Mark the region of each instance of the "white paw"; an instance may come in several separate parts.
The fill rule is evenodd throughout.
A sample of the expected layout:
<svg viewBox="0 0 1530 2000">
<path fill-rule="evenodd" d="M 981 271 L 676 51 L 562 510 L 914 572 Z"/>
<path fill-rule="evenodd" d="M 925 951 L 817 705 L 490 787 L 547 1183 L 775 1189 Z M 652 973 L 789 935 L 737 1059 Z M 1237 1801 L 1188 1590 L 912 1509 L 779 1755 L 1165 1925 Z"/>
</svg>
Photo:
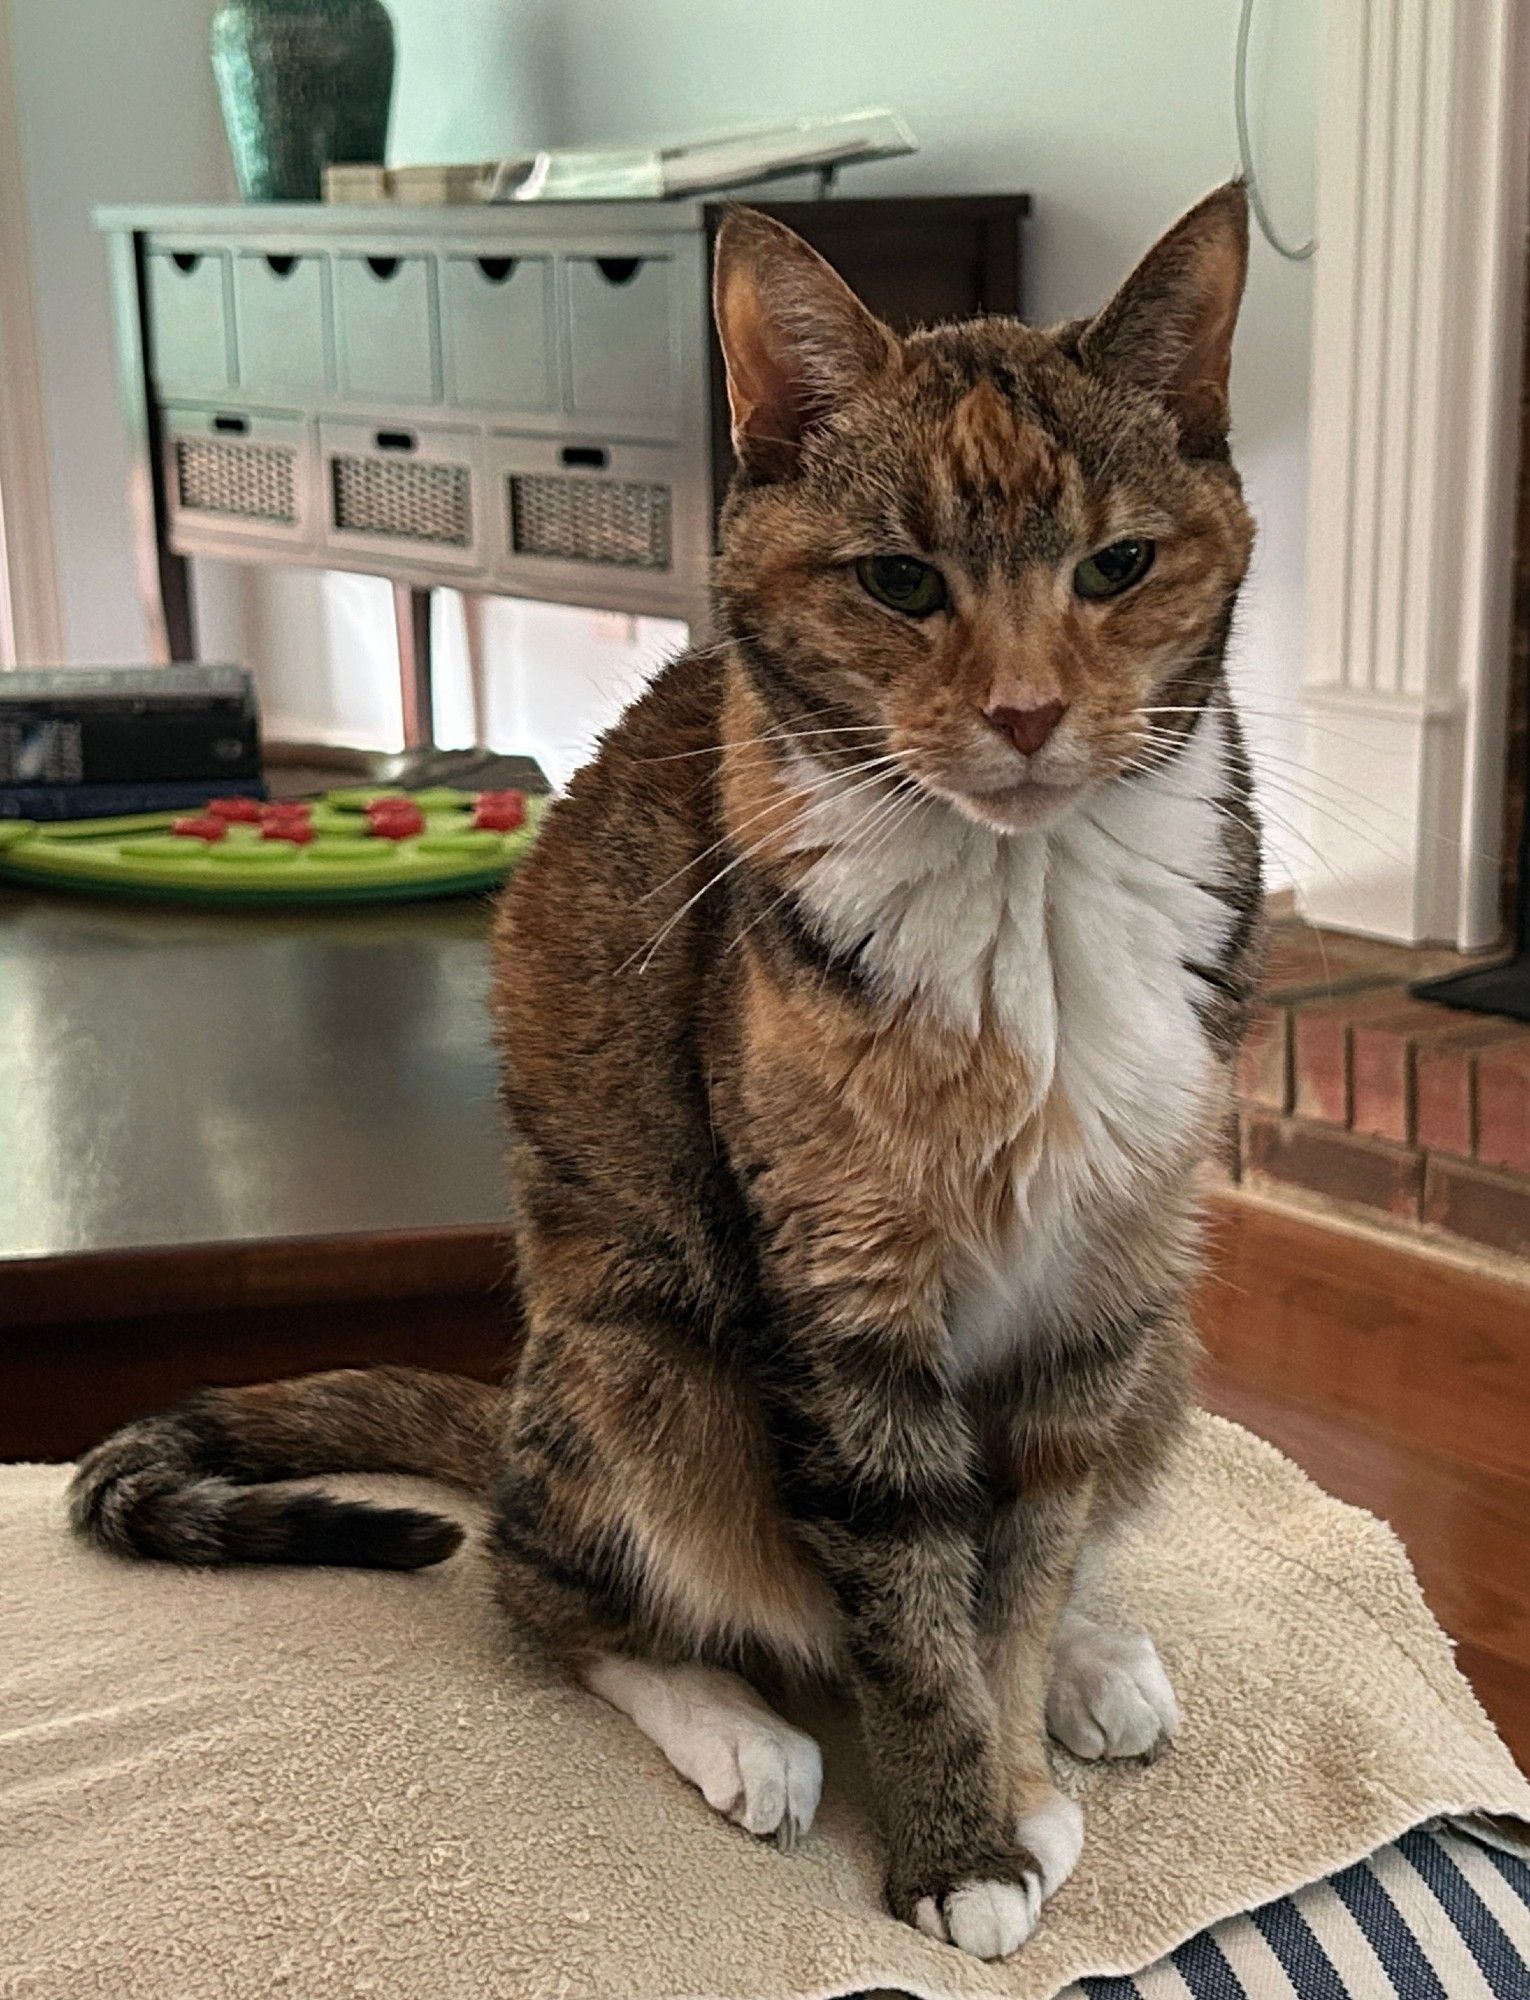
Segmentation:
<svg viewBox="0 0 1530 2000">
<path fill-rule="evenodd" d="M 975 1880 L 962 1883 L 941 1898 L 926 1896 L 915 1905 L 914 1922 L 923 1933 L 981 1959 L 1006 1958 L 1023 1944 L 1034 1929 L 1044 1901 L 1072 1874 L 1083 1844 L 1083 1813 L 1076 1803 L 1056 1793 L 1043 1804 L 1019 1816 L 1015 1836 L 1035 1860 L 1040 1875 L 1028 1873 L 1022 1883 Z"/>
<path fill-rule="evenodd" d="M 1069 1609 L 1059 1622 L 1046 1714 L 1050 1734 L 1078 1757 L 1091 1760 L 1150 1755 L 1177 1732 L 1180 1718 L 1175 1696 L 1151 1639 L 1146 1634 L 1115 1629 Z"/>
<path fill-rule="evenodd" d="M 786 1849 L 811 1827 L 821 1793 L 822 1767 L 818 1744 L 778 1716 L 738 1676 L 701 1664 L 663 1664 L 609 1654 L 590 1661 L 583 1674 L 591 1690 L 628 1715 L 717 1812 L 759 1837 L 773 1836 Z"/>
<path fill-rule="evenodd" d="M 1084 1834 L 1084 1815 L 1077 1802 L 1057 1793 L 1042 1805 L 1020 1815 L 1016 1823 L 1016 1838 L 1034 1857 L 1041 1871 L 1041 1895 L 1049 1898 L 1073 1873 L 1082 1849 Z"/>
<path fill-rule="evenodd" d="M 1037 1879 L 1029 1876 L 1023 1885 L 996 1881 L 974 1881 L 963 1883 L 942 1898 L 923 1897 L 916 1906 L 915 1925 L 926 1934 L 980 1959 L 1007 1958 L 1030 1936 L 1039 1915 L 1043 1896 Z"/>
<path fill-rule="evenodd" d="M 822 1783 L 821 1755 L 815 1740 L 777 1719 L 759 1720 L 734 1714 L 709 1717 L 685 1747 L 685 1770 L 713 1809 L 757 1837 L 774 1837 L 780 1846 L 789 1850 L 810 1829 L 818 1806 Z"/>
</svg>

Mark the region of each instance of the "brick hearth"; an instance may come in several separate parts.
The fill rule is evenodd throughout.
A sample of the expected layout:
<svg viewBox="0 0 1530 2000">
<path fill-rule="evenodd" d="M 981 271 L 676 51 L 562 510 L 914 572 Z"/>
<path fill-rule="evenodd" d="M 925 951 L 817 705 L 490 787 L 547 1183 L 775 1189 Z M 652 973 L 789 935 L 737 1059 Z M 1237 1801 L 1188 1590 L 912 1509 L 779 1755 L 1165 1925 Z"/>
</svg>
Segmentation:
<svg viewBox="0 0 1530 2000">
<path fill-rule="evenodd" d="M 1304 1193 L 1421 1231 L 1446 1233 L 1498 1252 L 1530 1255 L 1530 1025 L 1473 1015 L 1409 997 L 1408 984 L 1467 963 L 1447 951 L 1413 950 L 1288 923 L 1277 927 L 1263 1007 L 1242 1059 L 1239 1112 L 1228 1163 L 1236 1177 L 1255 1190 Z"/>
</svg>

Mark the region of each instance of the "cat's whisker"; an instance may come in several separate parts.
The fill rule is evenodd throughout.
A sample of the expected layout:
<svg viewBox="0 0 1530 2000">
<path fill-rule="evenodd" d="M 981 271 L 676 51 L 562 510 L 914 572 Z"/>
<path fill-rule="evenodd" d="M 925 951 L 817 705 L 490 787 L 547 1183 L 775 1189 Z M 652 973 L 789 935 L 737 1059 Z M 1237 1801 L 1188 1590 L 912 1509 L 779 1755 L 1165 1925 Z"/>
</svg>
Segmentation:
<svg viewBox="0 0 1530 2000">
<path fill-rule="evenodd" d="M 1240 719 L 1271 722 L 1300 722 L 1303 727 L 1334 741 L 1361 748 L 1372 748 L 1364 740 L 1326 725 L 1313 722 L 1296 710 L 1267 710 L 1252 707 L 1233 696 L 1233 707 Z M 1134 713 L 1141 716 L 1197 714 L 1205 713 L 1204 705 L 1187 704 L 1183 705 L 1155 705 L 1137 709 Z M 1262 741 L 1253 759 L 1257 764 L 1265 754 Z M 1407 751 L 1391 751 L 1383 754 L 1405 756 Z"/>
<path fill-rule="evenodd" d="M 708 846 L 694 855 L 640 898 L 645 904 L 689 871 L 729 844 L 735 834 L 781 808 L 782 798 L 778 795 L 746 817 Z M 862 760 L 841 771 L 832 771 L 794 782 L 791 796 L 818 794 L 839 783 L 899 761 L 894 753 L 872 760 Z"/>
<path fill-rule="evenodd" d="M 885 733 L 880 725 L 872 724 L 815 727 L 804 731 L 786 732 L 769 732 L 753 737 L 730 739 L 728 748 L 745 748 L 776 745 L 788 746 L 825 736 L 862 735 L 881 736 Z M 664 754 L 640 760 L 643 764 L 662 764 L 702 756 L 720 758 L 723 753 L 720 744 L 713 743 L 694 750 Z"/>
<path fill-rule="evenodd" d="M 646 947 L 640 947 L 615 969 L 619 977 L 641 954 L 640 973 L 646 970 L 659 946 L 690 909 L 728 875 L 764 849 L 774 835 L 768 831 L 733 858 L 690 895 L 670 916 Z M 817 800 L 811 797 L 782 832 L 793 835 L 801 830 L 817 807 Z M 885 782 L 885 771 L 877 770 L 848 787 L 843 795 L 846 800 L 871 786 Z M 778 808 L 780 801 L 775 802 L 750 818 L 757 819 Z M 731 836 L 726 834 L 709 852 L 727 844 Z"/>
<path fill-rule="evenodd" d="M 1321 866 L 1326 868 L 1337 884 L 1352 889 L 1358 886 L 1351 880 L 1346 883 L 1312 840 L 1298 828 L 1269 809 L 1251 807 L 1248 814 L 1238 812 L 1228 801 L 1212 799 L 1198 793 L 1166 792 L 1165 796 L 1181 802 L 1202 805 L 1258 838 L 1266 833 L 1261 821 L 1270 820 L 1291 838 L 1301 843 Z M 1135 766 L 1143 774 L 1161 775 L 1162 766 Z M 1266 839 L 1265 844 L 1273 850 L 1274 844 Z"/>
<path fill-rule="evenodd" d="M 1400 844 L 1384 829 L 1354 811 L 1354 799 L 1407 826 L 1407 818 L 1354 790 L 1349 798 L 1336 799 L 1315 789 L 1314 775 L 1307 772 L 1308 781 L 1314 784 L 1312 797 L 1300 790 L 1290 772 L 1256 773 L 1256 803 L 1263 805 L 1270 796 L 1287 798 L 1293 804 L 1349 832 L 1386 859 L 1399 861 L 1407 858 Z M 1426 835 L 1458 853 L 1460 844 L 1442 835 Z M 1292 771 L 1305 773 L 1307 768 L 1292 761 Z M 1171 739 L 1157 739 L 1166 745 Z"/>
<path fill-rule="evenodd" d="M 893 828 L 910 814 L 924 795 L 920 787 L 911 780 L 903 780 L 889 799 L 874 801 L 835 844 L 841 847 L 859 846 L 863 863 L 881 849 L 890 822 Z M 745 925 L 727 947 L 730 952 L 739 948 L 750 932 L 797 893 L 797 883 L 789 883 L 768 905 Z M 874 842 L 862 845 L 863 836 L 877 829 L 880 837 Z"/>
<path fill-rule="evenodd" d="M 1316 798 L 1326 803 L 1345 805 L 1355 802 L 1407 828 L 1414 828 L 1413 819 L 1366 793 L 1327 773 L 1318 773 L 1298 760 L 1281 757 L 1277 760 L 1283 768 L 1275 773 L 1276 786 L 1285 785 L 1294 799 L 1301 802 L 1295 787 L 1299 782 L 1314 788 L 1322 786 L 1328 789 L 1316 791 Z M 1422 837 L 1459 855 L 1467 851 L 1465 843 L 1436 829 L 1420 828 L 1415 830 Z M 1331 798 L 1334 791 L 1342 795 L 1338 801 Z"/>
</svg>

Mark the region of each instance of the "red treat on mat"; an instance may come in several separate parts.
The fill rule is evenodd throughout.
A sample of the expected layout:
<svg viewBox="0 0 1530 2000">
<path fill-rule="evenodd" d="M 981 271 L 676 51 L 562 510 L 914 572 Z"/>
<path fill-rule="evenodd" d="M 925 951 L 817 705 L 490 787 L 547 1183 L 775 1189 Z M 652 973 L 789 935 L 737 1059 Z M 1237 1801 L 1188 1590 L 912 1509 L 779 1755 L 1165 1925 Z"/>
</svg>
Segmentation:
<svg viewBox="0 0 1530 2000">
<path fill-rule="evenodd" d="M 210 799 L 205 808 L 205 814 L 229 823 L 256 823 L 261 819 L 263 810 L 261 802 L 252 798 L 241 796 Z"/>
<path fill-rule="evenodd" d="M 388 839 L 399 840 L 415 836 L 427 830 L 425 816 L 412 802 L 405 800 L 382 802 L 368 809 L 367 815 L 373 836 Z"/>
<path fill-rule="evenodd" d="M 525 795 L 517 791 L 484 792 L 479 795 L 473 819 L 473 830 L 507 832 L 516 830 L 524 824 L 526 816 Z"/>
<path fill-rule="evenodd" d="M 314 827 L 306 820 L 280 821 L 267 820 L 262 826 L 261 837 L 263 841 L 283 841 L 301 846 L 312 843 L 316 837 Z"/>
<path fill-rule="evenodd" d="M 208 815 L 191 815 L 173 819 L 170 831 L 175 835 L 199 839 L 210 844 L 223 840 L 229 831 L 226 820 Z"/>
</svg>

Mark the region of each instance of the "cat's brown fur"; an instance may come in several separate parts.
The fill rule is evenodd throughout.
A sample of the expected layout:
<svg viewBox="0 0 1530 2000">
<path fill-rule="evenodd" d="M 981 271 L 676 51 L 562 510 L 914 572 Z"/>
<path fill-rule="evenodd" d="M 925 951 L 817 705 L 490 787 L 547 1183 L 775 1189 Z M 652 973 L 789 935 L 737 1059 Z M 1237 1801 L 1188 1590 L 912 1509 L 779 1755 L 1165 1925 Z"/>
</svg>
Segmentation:
<svg viewBox="0 0 1530 2000">
<path fill-rule="evenodd" d="M 711 1798 L 695 1744 L 643 1718 L 644 1691 L 724 1689 L 694 1664 L 840 1674 L 862 1709 L 896 1913 L 985 1956 L 1012 1948 L 1072 1856 L 1043 1750 L 1052 1650 L 1081 1549 L 1144 1494 L 1177 1429 L 1193 1344 L 1183 1304 L 1196 1259 L 1191 1174 L 1219 1111 L 1209 1086 L 1166 1137 L 1108 1132 L 1112 1111 L 1057 1069 L 1069 998 L 1056 967 L 1058 1030 L 1032 1036 L 999 985 L 1005 904 L 969 1011 L 943 990 L 939 950 L 884 900 L 857 936 L 856 875 L 923 823 L 938 843 L 978 826 L 996 858 L 1062 810 L 1167 768 L 1197 732 L 1220 743 L 1206 907 L 1225 912 L 1205 959 L 1164 960 L 1219 1075 L 1240 1036 L 1254 981 L 1260 877 L 1245 765 L 1221 658 L 1252 535 L 1226 451 L 1227 354 L 1247 253 L 1242 190 L 1226 188 L 1191 211 L 1096 320 L 1044 333 L 996 319 L 894 339 L 788 231 L 742 212 L 718 244 L 718 308 L 742 469 L 726 515 L 717 578 L 723 645 L 676 661 L 623 718 L 557 804 L 499 912 L 493 1009 L 504 1069 L 524 1346 L 502 1410 L 486 1414 L 483 1392 L 391 1371 L 217 1395 L 109 1441 L 80 1470 L 76 1519 L 109 1545 L 161 1556 L 374 1560 L 394 1521 L 393 1560 L 409 1565 L 445 1552 L 418 1518 L 327 1507 L 281 1536 L 282 1500 L 248 1483 L 328 1467 L 404 1464 L 492 1484 L 491 1554 L 507 1612 L 637 1716 Z M 1065 1193 L 1066 1295 L 967 1353 L 955 1325 L 980 1274 L 1024 1253 L 1028 1188 L 1044 1173 Z M 904 550 L 940 565 L 951 603 L 934 618 L 902 618 L 859 589 L 854 560 Z M 1130 533 L 1158 540 L 1149 581 L 1108 604 L 1082 606 L 1066 582 L 1081 554 Z M 988 713 L 1065 703 L 1045 790 Z M 744 1823 L 789 1835 L 802 1810 L 762 1807 L 739 1777 Z M 263 1508 L 254 1546 L 236 1510 Z"/>
</svg>

